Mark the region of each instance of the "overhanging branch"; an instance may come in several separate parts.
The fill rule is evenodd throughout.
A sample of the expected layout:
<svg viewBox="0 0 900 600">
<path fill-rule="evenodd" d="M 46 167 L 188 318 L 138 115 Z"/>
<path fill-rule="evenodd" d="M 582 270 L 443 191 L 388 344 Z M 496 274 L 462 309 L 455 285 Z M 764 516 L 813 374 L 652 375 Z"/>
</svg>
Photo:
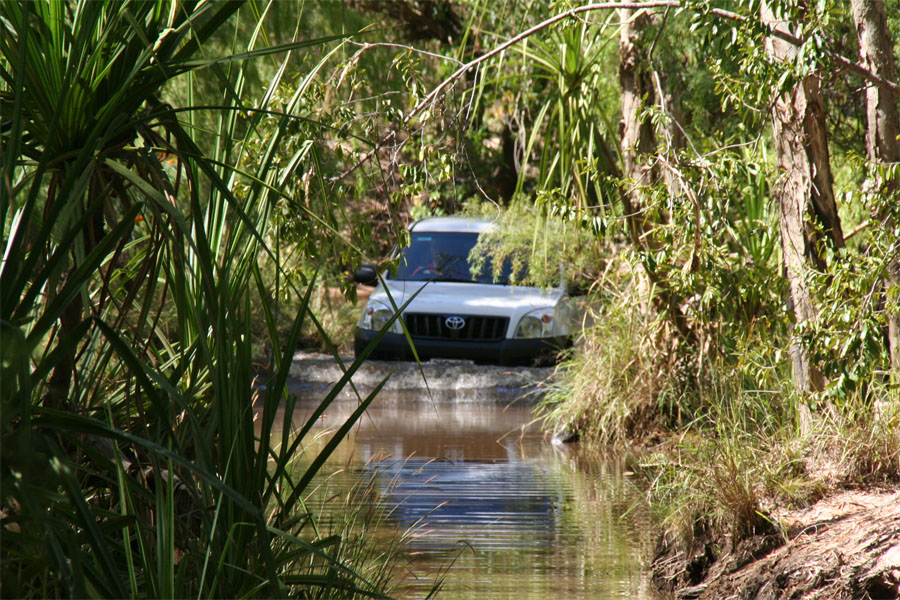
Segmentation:
<svg viewBox="0 0 900 600">
<path fill-rule="evenodd" d="M 637 10 L 659 8 L 691 9 L 679 0 L 661 0 L 642 2 L 614 2 L 594 3 L 567 10 L 548 19 L 513 37 L 486 53 L 461 66 L 421 100 L 404 118 L 404 125 L 436 100 L 447 88 L 469 70 L 497 55 L 513 45 L 558 22 L 582 13 L 600 10 L 625 9 Z M 827 55 L 841 66 L 861 76 L 868 81 L 900 97 L 900 85 L 880 78 L 864 67 L 834 52 L 826 51 Z M 719 17 L 745 24 L 751 23 L 751 19 L 733 12 L 713 8 L 708 12 Z M 802 45 L 804 40 L 780 29 L 770 29 L 769 34 L 796 46 Z"/>
</svg>

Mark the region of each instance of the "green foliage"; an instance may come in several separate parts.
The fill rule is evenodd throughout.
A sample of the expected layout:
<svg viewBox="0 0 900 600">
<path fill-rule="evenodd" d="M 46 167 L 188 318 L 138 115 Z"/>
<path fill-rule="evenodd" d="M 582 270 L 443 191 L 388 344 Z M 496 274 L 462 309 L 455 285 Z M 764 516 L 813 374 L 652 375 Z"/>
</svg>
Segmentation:
<svg viewBox="0 0 900 600">
<path fill-rule="evenodd" d="M 818 319 L 797 327 L 796 334 L 804 346 L 811 349 L 816 360 L 823 366 L 828 382 L 826 397 L 845 399 L 865 390 L 876 373 L 884 370 L 889 361 L 888 350 L 884 342 L 882 330 L 886 327 L 886 313 L 878 304 L 882 299 L 886 263 L 882 258 L 869 255 L 854 256 L 852 261 L 845 255 L 840 258 L 833 256 L 827 274 L 812 274 L 811 279 L 820 299 Z"/>
<path fill-rule="evenodd" d="M 523 193 L 532 155 L 538 155 L 538 172 L 527 179 L 534 179 L 538 190 L 553 191 L 569 198 L 574 206 L 580 208 L 601 204 L 610 205 L 615 195 L 612 187 L 604 184 L 601 175 L 610 173 L 615 167 L 609 164 L 610 153 L 604 149 L 615 136 L 614 117 L 618 103 L 613 102 L 614 92 L 610 88 L 612 56 L 617 48 L 610 37 L 601 35 L 602 28 L 582 22 L 552 30 L 545 36 L 524 42 L 520 56 L 531 73 L 515 83 L 527 85 L 530 91 L 527 101 L 529 113 L 528 126 L 522 133 L 525 144 L 517 191 Z"/>
<path fill-rule="evenodd" d="M 587 439 L 613 445 L 621 445 L 637 440 L 649 440 L 678 418 L 677 412 L 657 403 L 665 396 L 660 388 L 674 381 L 669 372 L 672 368 L 665 355 L 665 349 L 655 344 L 660 323 L 651 321 L 639 308 L 641 303 L 636 276 L 628 264 L 613 264 L 589 302 L 591 313 L 588 320 L 592 325 L 583 332 L 583 338 L 570 357 L 560 365 L 561 376 L 547 392 L 542 402 L 541 411 L 547 430 L 575 432 Z"/>
<path fill-rule="evenodd" d="M 797 328 L 796 334 L 822 366 L 829 383 L 824 397 L 836 403 L 854 402 L 870 393 L 869 388 L 880 389 L 879 380 L 888 377 L 890 358 L 885 336 L 888 325 L 888 315 L 900 310 L 900 296 L 887 271 L 900 257 L 900 229 L 898 225 L 900 192 L 886 183 L 899 181 L 896 164 L 886 167 L 871 167 L 866 170 L 868 189 L 860 193 L 844 196 L 846 200 L 855 201 L 868 217 L 863 223 L 864 229 L 859 239 L 840 252 L 826 254 L 826 271 L 810 273 L 809 280 L 818 300 L 818 318 Z"/>
<path fill-rule="evenodd" d="M 250 170 L 236 170 L 244 135 L 252 135 L 269 106 L 262 102 L 242 124 L 242 61 L 325 43 L 314 39 L 276 48 L 257 48 L 254 36 L 239 56 L 202 58 L 199 49 L 216 33 L 245 16 L 238 4 L 79 2 L 2 4 L 2 89 L 3 139 L 3 264 L 0 273 L 2 335 L 0 512 L 4 531 L 1 562 L 3 594 L 16 597 L 252 597 L 338 593 L 343 597 L 382 597 L 383 581 L 373 584 L 340 559 L 336 538 L 314 536 L 315 517 L 304 509 L 302 498 L 315 473 L 375 395 L 362 399 L 359 410 L 299 475 L 290 470 L 296 449 L 361 361 L 347 366 L 347 374 L 298 432 L 292 422 L 294 403 L 285 393 L 288 368 L 309 310 L 310 284 L 292 319 L 283 346 L 270 306 L 272 298 L 258 268 L 260 254 L 279 261 L 267 242 L 280 178 L 293 178 L 299 165 L 278 166 L 274 160 L 290 114 L 269 132 L 270 153 Z M 211 137 L 216 158 L 206 155 L 189 134 L 190 124 L 160 97 L 171 77 L 228 62 L 239 66 L 219 81 L 228 92 Z M 271 352 L 263 373 L 252 367 L 251 308 L 261 298 Z"/>
<path fill-rule="evenodd" d="M 493 267 L 493 277 L 499 277 L 506 261 L 512 266 L 512 280 L 518 283 L 543 287 L 563 286 L 572 293 L 582 294 L 603 268 L 604 260 L 593 229 L 598 224 L 577 210 L 566 210 L 564 200 L 552 193 L 539 193 L 533 204 L 522 199 L 514 202 L 495 220 L 495 229 L 480 236 L 470 258 L 473 269 L 480 272 L 489 264 Z M 471 204 L 468 211 L 490 217 L 497 212 L 489 205 Z"/>
<path fill-rule="evenodd" d="M 397 27 L 383 26 L 376 37 L 365 29 L 367 13 L 344 6 L 337 12 L 335 3 L 310 5 L 305 16 L 321 30 L 346 34 L 346 39 L 336 47 L 299 57 L 303 68 L 288 73 L 267 99 L 278 110 L 261 120 L 254 136 L 250 139 L 243 160 L 248 169 L 267 157 L 270 132 L 282 126 L 283 114 L 288 115 L 282 151 L 274 158 L 283 168 L 296 165 L 297 178 L 282 178 L 277 184 L 281 193 L 275 213 L 277 244 L 302 259 L 295 261 L 289 275 L 302 280 L 309 271 L 322 271 L 331 284 L 339 285 L 342 272 L 364 260 L 372 262 L 382 259 L 404 234 L 401 217 L 414 210 L 418 214 L 443 211 L 437 187 L 452 183 L 454 159 L 428 142 L 434 133 L 431 124 L 406 140 L 396 136 L 404 112 L 423 91 L 439 60 L 395 37 Z"/>
</svg>

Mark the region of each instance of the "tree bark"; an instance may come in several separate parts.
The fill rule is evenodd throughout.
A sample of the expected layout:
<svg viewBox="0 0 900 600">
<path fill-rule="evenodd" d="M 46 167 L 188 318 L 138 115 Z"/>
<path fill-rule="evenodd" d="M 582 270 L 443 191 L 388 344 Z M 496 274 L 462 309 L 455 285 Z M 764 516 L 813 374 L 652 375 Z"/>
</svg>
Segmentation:
<svg viewBox="0 0 900 600">
<path fill-rule="evenodd" d="M 622 120 L 620 124 L 620 136 L 624 175 L 636 184 L 624 196 L 625 210 L 633 243 L 638 246 L 646 230 L 646 216 L 642 208 L 642 189 L 652 185 L 657 181 L 653 161 L 647 162 L 647 157 L 652 157 L 656 150 L 655 132 L 652 123 L 642 115 L 644 106 L 654 104 L 655 92 L 642 38 L 641 31 L 651 23 L 651 17 L 644 11 L 635 19 L 633 9 L 619 9 L 621 22 L 619 78 L 622 91 Z"/>
<path fill-rule="evenodd" d="M 819 81 L 815 75 L 809 75 L 797 83 L 794 89 L 778 98 L 772 106 L 774 140 L 779 177 L 773 192 L 778 209 L 784 269 L 789 283 L 790 297 L 796 323 L 812 322 L 818 315 L 806 278 L 809 269 L 823 270 L 826 266 L 821 251 L 826 245 L 838 250 L 845 244 L 833 192 L 824 110 L 819 92 Z M 824 376 L 795 337 L 791 347 L 795 387 L 801 392 L 821 391 L 824 387 Z M 766 40 L 767 51 L 778 61 L 790 62 L 797 52 L 795 47 L 773 35 Z M 764 1 L 760 9 L 763 21 L 775 30 L 784 27 Z"/>
<path fill-rule="evenodd" d="M 619 9 L 621 24 L 619 78 L 622 91 L 622 119 L 620 123 L 620 142 L 624 177 L 631 182 L 629 189 L 619 189 L 631 244 L 637 253 L 643 255 L 653 251 L 655 247 L 652 231 L 655 224 L 645 205 L 644 199 L 646 189 L 660 181 L 656 154 L 657 148 L 656 136 L 653 124 L 644 114 L 645 106 L 656 104 L 656 93 L 647 51 L 646 28 L 653 23 L 653 17 L 644 10 Z M 677 298 L 665 281 L 647 261 L 641 261 L 648 293 L 653 289 L 651 300 L 656 311 L 666 315 L 683 340 L 690 341 L 692 336 Z"/>
<path fill-rule="evenodd" d="M 885 0 L 851 0 L 853 18 L 858 36 L 860 57 L 863 66 L 878 77 L 888 81 L 895 81 L 897 75 L 892 43 L 886 24 Z M 885 164 L 900 162 L 900 114 L 897 95 L 866 81 L 867 117 L 866 147 L 869 161 L 874 164 L 880 163 Z M 900 292 L 900 240 L 895 240 L 889 253 L 885 286 L 888 299 L 888 340 L 891 359 L 891 370 L 896 381 L 900 381 L 900 311 L 891 307 L 891 299 L 895 300 Z M 898 193 L 900 183 L 895 176 L 883 181 L 876 179 L 868 182 L 866 188 L 885 197 Z M 878 215 L 891 230 L 893 225 L 889 214 Z"/>
</svg>

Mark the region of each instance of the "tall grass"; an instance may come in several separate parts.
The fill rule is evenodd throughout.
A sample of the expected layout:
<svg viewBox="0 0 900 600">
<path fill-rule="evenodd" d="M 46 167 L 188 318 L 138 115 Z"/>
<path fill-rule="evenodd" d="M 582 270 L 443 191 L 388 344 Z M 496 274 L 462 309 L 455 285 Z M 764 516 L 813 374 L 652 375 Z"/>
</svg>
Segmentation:
<svg viewBox="0 0 900 600">
<path fill-rule="evenodd" d="M 547 429 L 576 432 L 582 437 L 605 444 L 623 445 L 650 441 L 680 417 L 678 409 L 664 402 L 665 397 L 671 397 L 663 387 L 674 378 L 666 348 L 659 345 L 662 322 L 651 320 L 642 309 L 637 275 L 622 261 L 614 261 L 601 287 L 590 302 L 589 327 L 585 329 L 573 353 L 558 367 L 564 372 L 546 393 L 540 408 Z"/>
<path fill-rule="evenodd" d="M 2 434 L 0 594 L 12 597 L 242 597 L 335 594 L 345 597 L 382 597 L 383 581 L 370 581 L 338 558 L 339 538 L 305 535 L 315 520 L 301 502 L 312 478 L 377 392 L 373 392 L 299 477 L 289 469 L 292 457 L 313 424 L 361 362 L 357 360 L 300 431 L 291 428 L 293 403 L 284 391 L 288 368 L 307 314 L 312 287 L 295 293 L 304 297 L 283 344 L 269 307 L 271 296 L 259 270 L 259 255 L 275 256 L 264 242 L 278 183 L 304 169 L 304 156 L 276 169 L 279 142 L 291 118 L 289 106 L 269 142 L 266 158 L 253 173 L 237 171 L 243 144 L 263 114 L 271 111 L 264 98 L 253 107 L 243 102 L 244 62 L 278 51 L 284 59 L 268 87 L 278 86 L 294 53 L 335 40 L 310 40 L 259 49 L 267 6 L 251 3 L 251 13 L 239 11 L 242 3 L 46 1 L 1 4 L 2 164 L 3 261 L 0 276 L 0 324 L 2 328 Z M 224 90 L 211 153 L 199 147 L 187 114 L 164 103 L 162 91 L 175 77 L 209 68 Z M 204 44 L 253 14 L 257 23 L 246 47 L 234 48 L 231 57 L 203 57 Z M 264 387 L 257 385 L 250 331 L 252 308 L 263 306 L 271 348 Z"/>
<path fill-rule="evenodd" d="M 688 548 L 713 539 L 713 533 L 726 535 L 734 546 L 753 534 L 780 532 L 777 509 L 807 505 L 818 500 L 831 491 L 856 487 L 895 489 L 900 479 L 900 411 L 896 400 L 871 403 L 860 397 L 841 407 L 833 405 L 816 414 L 812 429 L 808 432 L 797 411 L 782 413 L 784 407 L 773 408 L 763 395 L 731 388 L 728 395 L 717 395 L 711 403 L 717 408 L 683 432 L 670 444 L 647 456 L 642 461 L 651 500 L 668 532 L 677 535 Z M 799 398 L 778 397 L 778 404 L 799 406 Z M 760 415 L 768 415 L 768 422 L 759 421 Z"/>
<path fill-rule="evenodd" d="M 593 323 L 561 369 L 565 372 L 545 397 L 541 410 L 548 429 L 578 433 L 583 438 L 618 447 L 638 447 L 641 476 L 662 526 L 690 555 L 722 536 L 735 545 L 753 534 L 779 534 L 778 508 L 811 504 L 830 491 L 852 487 L 895 487 L 900 479 L 900 414 L 896 391 L 876 375 L 855 393 L 842 397 L 825 395 L 803 398 L 793 392 L 790 374 L 773 349 L 783 346 L 780 330 L 768 327 L 748 328 L 744 335 L 728 341 L 723 350 L 700 361 L 695 349 L 675 349 L 659 342 L 668 338 L 660 320 L 651 319 L 642 307 L 642 290 L 627 267 L 611 268 L 602 281 L 593 303 Z"/>
</svg>

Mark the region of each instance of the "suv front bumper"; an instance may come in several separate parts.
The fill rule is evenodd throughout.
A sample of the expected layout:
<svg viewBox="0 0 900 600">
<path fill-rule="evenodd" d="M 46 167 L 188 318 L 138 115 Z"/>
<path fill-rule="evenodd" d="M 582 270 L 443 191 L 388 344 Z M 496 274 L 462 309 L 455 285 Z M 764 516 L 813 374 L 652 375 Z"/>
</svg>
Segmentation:
<svg viewBox="0 0 900 600">
<path fill-rule="evenodd" d="M 425 361 L 432 358 L 467 359 L 477 362 L 507 365 L 526 365 L 552 359 L 557 352 L 569 346 L 571 341 L 565 336 L 549 338 L 515 339 L 505 339 L 498 341 L 481 341 L 423 338 L 413 337 L 412 339 L 420 360 Z M 405 334 L 386 333 L 371 354 L 369 358 L 387 360 L 413 360 L 414 357 Z M 358 356 L 379 332 L 357 327 L 354 336 L 354 349 Z"/>
</svg>

